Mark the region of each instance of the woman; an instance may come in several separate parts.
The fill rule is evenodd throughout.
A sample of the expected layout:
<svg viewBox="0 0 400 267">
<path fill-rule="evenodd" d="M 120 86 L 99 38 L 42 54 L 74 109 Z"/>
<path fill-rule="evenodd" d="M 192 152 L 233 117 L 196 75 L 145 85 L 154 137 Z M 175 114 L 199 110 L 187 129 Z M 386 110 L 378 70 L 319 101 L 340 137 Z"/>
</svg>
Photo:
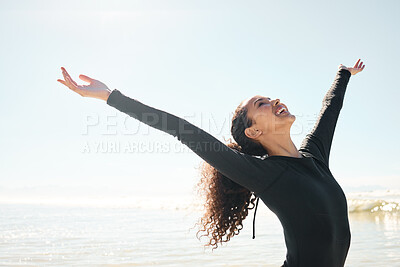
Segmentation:
<svg viewBox="0 0 400 267">
<path fill-rule="evenodd" d="M 359 59 L 351 69 L 340 65 L 333 83 L 323 100 L 323 105 L 313 130 L 306 137 L 298 150 L 290 138 L 290 129 L 296 117 L 290 113 L 287 106 L 278 99 L 272 99 L 258 95 L 242 101 L 236 110 L 232 122 L 231 134 L 237 143 L 224 144 L 206 132 L 183 119 L 166 112 L 156 109 L 124 95 L 115 88 L 112 92 L 105 84 L 81 74 L 80 79 L 90 84 L 82 86 L 73 81 L 64 68 L 61 68 L 65 80 L 57 80 L 82 96 L 102 99 L 109 105 L 155 128 L 169 133 L 186 145 L 206 162 L 203 166 L 201 184 L 207 196 L 206 213 L 200 221 L 202 229 L 210 238 L 209 245 L 216 247 L 218 243 L 227 242 L 233 236 L 238 234 L 250 208 L 254 207 L 255 196 L 259 197 L 279 219 L 283 227 L 287 253 L 283 266 L 303 266 L 334 267 L 343 266 L 349 249 L 351 236 L 349 227 L 346 197 L 330 171 L 329 166 L 329 155 L 336 123 L 343 103 L 345 91 L 350 77 L 363 70 L 365 66 Z"/>
</svg>

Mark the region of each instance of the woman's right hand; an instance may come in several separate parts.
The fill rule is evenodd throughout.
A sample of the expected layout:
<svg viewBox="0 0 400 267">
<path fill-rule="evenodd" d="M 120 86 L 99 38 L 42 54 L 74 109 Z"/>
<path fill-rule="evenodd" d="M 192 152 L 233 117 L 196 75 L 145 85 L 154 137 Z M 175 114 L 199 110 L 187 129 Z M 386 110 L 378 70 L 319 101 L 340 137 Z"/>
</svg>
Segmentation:
<svg viewBox="0 0 400 267">
<path fill-rule="evenodd" d="M 82 74 L 78 77 L 82 80 L 89 83 L 89 85 L 78 85 L 70 76 L 65 69 L 66 68 L 61 67 L 62 73 L 65 80 L 58 79 L 57 81 L 63 84 L 73 91 L 84 97 L 90 97 L 100 99 L 107 101 L 109 95 L 110 95 L 111 91 L 105 84 L 99 81 Z"/>
</svg>

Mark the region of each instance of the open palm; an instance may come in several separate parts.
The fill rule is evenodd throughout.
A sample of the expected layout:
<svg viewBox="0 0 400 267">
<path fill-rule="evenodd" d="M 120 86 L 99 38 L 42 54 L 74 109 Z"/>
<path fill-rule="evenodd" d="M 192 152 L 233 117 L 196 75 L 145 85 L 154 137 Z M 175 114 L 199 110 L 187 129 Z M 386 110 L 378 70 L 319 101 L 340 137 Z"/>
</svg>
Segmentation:
<svg viewBox="0 0 400 267">
<path fill-rule="evenodd" d="M 341 64 L 339 65 L 339 69 L 346 69 L 350 71 L 351 75 L 354 75 L 360 72 L 364 69 L 365 65 L 364 66 L 362 61 L 361 63 L 359 58 L 358 61 L 355 63 L 354 67 L 350 68 L 352 67 L 347 67 Z"/>
<path fill-rule="evenodd" d="M 58 79 L 57 81 L 63 84 L 73 91 L 84 97 L 90 97 L 105 100 L 107 99 L 111 91 L 105 84 L 97 80 L 91 78 L 85 75 L 79 75 L 79 78 L 85 82 L 89 83 L 89 85 L 79 85 L 73 80 L 65 69 L 65 68 L 61 67 L 62 73 L 64 77 L 64 80 Z"/>
</svg>

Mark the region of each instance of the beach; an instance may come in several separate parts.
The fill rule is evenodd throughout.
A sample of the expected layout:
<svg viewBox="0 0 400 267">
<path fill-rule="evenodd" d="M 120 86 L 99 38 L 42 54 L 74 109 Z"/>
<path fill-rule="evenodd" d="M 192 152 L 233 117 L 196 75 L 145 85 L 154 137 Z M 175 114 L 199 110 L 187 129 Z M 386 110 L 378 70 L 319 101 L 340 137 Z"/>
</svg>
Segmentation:
<svg viewBox="0 0 400 267">
<path fill-rule="evenodd" d="M 263 205 L 259 205 L 256 221 L 256 238 L 252 240 L 252 228 L 253 210 L 244 222 L 244 229 L 230 241 L 214 250 L 204 247 L 206 239 L 197 239 L 195 223 L 201 214 L 201 207 L 195 205 L 193 199 L 171 198 L 133 198 L 125 197 L 110 199 L 102 198 L 80 199 L 57 199 L 42 199 L 30 200 L 31 204 L 25 203 L 27 199 L 18 201 L 1 199 L 0 212 L 0 266 L 7 266 L 230 266 L 279 266 L 283 264 L 286 251 L 282 228 L 276 216 Z M 349 206 L 349 217 L 352 236 L 351 245 L 345 266 L 353 267 L 362 266 L 396 266 L 400 261 L 400 221 L 397 191 L 374 191 L 370 192 L 355 192 L 347 195 Z"/>
</svg>

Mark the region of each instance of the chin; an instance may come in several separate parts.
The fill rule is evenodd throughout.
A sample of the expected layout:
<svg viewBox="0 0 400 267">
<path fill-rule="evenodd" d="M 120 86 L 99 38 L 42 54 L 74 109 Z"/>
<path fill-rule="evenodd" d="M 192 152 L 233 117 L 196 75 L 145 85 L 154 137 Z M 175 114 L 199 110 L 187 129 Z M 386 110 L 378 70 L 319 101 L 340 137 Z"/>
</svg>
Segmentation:
<svg viewBox="0 0 400 267">
<path fill-rule="evenodd" d="M 292 114 L 289 114 L 286 119 L 292 122 L 290 123 L 293 124 L 293 123 L 296 119 L 296 116 Z"/>
<path fill-rule="evenodd" d="M 284 117 L 284 118 L 293 120 L 293 122 L 296 118 L 296 116 L 290 113 L 285 116 Z"/>
</svg>

